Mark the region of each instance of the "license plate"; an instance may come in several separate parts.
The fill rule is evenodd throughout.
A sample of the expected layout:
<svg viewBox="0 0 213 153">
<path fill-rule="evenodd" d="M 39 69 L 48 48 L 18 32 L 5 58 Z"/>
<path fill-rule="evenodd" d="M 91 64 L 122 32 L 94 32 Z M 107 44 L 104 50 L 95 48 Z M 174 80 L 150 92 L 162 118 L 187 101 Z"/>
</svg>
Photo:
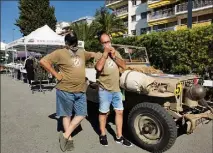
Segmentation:
<svg viewBox="0 0 213 153">
<path fill-rule="evenodd" d="M 196 125 L 197 126 L 206 120 L 203 118 L 201 118 L 195 121 L 197 122 L 195 123 Z"/>
</svg>

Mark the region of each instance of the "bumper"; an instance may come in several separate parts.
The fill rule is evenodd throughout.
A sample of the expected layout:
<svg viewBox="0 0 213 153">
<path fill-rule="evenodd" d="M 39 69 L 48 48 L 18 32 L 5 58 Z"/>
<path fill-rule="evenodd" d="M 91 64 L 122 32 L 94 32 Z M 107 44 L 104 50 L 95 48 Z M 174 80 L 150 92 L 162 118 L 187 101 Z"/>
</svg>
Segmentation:
<svg viewBox="0 0 213 153">
<path fill-rule="evenodd" d="M 209 110 L 205 112 L 200 114 L 188 114 L 184 115 L 184 118 L 188 121 L 186 122 L 187 126 L 187 134 L 189 134 L 193 133 L 195 129 L 199 124 L 204 122 L 207 121 L 213 120 L 213 115 L 210 110 Z"/>
</svg>

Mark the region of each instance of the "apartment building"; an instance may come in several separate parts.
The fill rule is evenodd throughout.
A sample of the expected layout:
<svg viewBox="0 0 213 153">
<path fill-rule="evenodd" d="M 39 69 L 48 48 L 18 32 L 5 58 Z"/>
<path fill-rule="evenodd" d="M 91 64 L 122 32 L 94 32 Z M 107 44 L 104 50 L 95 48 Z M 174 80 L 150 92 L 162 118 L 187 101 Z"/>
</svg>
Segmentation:
<svg viewBox="0 0 213 153">
<path fill-rule="evenodd" d="M 72 22 L 67 22 L 61 21 L 63 22 L 57 22 L 56 26 L 56 30 L 55 30 L 57 34 L 61 35 L 62 34 L 65 32 L 66 32 L 67 28 L 69 28 L 71 23 Z"/>
<path fill-rule="evenodd" d="M 86 23 L 90 25 L 94 19 L 95 18 L 90 16 L 86 16 L 81 18 L 80 18 L 71 22 L 67 22 L 63 21 L 61 22 L 57 22 L 56 26 L 56 30 L 55 30 L 57 34 L 62 35 L 64 35 L 68 31 L 71 24 L 78 23 L 76 24 L 81 23 Z"/>
<path fill-rule="evenodd" d="M 89 25 L 92 23 L 95 18 L 90 16 L 84 16 L 86 17 L 82 17 L 76 20 L 72 21 L 72 24 L 78 23 L 76 24 L 83 23 L 87 23 Z"/>
<path fill-rule="evenodd" d="M 187 28 L 187 12 L 188 0 L 148 0 L 148 7 L 150 10 L 148 13 L 147 21 L 151 31 L 157 31 L 178 30 L 186 28 Z M 192 3 L 192 17 L 193 27 L 197 26 L 210 25 L 213 19 L 213 1 L 211 0 L 193 0 Z"/>
<path fill-rule="evenodd" d="M 141 35 L 139 34 L 144 33 L 149 30 L 149 28 L 147 20 L 147 13 L 149 10 L 147 6 L 147 0 L 130 0 L 132 1 L 128 1 L 128 6 L 129 10 L 128 15 L 128 34 L 131 35 Z"/>
<path fill-rule="evenodd" d="M 128 28 L 128 1 L 126 0 L 106 0 L 105 2 L 105 6 L 112 10 L 115 15 L 119 18 L 122 19 L 127 30 Z M 118 32 L 120 33 L 112 34 L 112 36 L 116 36 L 126 34 L 124 33 Z M 127 35 L 128 31 L 128 29 L 126 32 Z"/>
<path fill-rule="evenodd" d="M 132 0 L 128 1 L 122 0 L 106 1 L 106 6 L 114 11 L 118 17 L 123 17 L 124 21 L 128 21 L 127 26 L 128 24 L 128 35 L 138 35 L 155 31 L 179 30 L 182 29 L 187 28 L 187 10 L 188 0 Z M 206 25 L 210 25 L 213 19 L 213 0 L 192 0 L 193 15 L 193 27 Z M 125 9 L 123 9 L 124 7 L 125 5 Z"/>
</svg>

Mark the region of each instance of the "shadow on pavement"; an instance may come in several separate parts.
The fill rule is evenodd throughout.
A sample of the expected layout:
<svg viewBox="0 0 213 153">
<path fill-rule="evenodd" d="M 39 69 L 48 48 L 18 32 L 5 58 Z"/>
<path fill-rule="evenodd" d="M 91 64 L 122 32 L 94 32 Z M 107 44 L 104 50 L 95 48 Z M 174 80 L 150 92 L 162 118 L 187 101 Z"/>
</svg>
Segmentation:
<svg viewBox="0 0 213 153">
<path fill-rule="evenodd" d="M 94 130 L 98 136 L 100 135 L 99 124 L 99 119 L 98 114 L 99 116 L 99 110 L 98 112 L 99 108 L 98 103 L 90 102 L 88 101 L 87 105 L 88 109 L 88 117 L 86 118 L 90 123 Z M 111 125 L 108 123 L 111 123 L 115 125 L 115 112 L 113 111 L 111 111 L 108 117 L 107 121 L 106 130 L 112 135 L 115 140 L 116 136 L 116 131 L 112 129 Z M 127 125 L 126 121 L 127 121 L 126 115 L 124 112 L 123 132 L 123 136 L 127 138 L 128 140 L 133 141 L 130 139 L 130 135 L 128 134 Z"/>
<path fill-rule="evenodd" d="M 56 113 L 54 113 L 48 116 L 50 119 L 55 119 L 57 122 L 57 130 L 58 132 L 63 131 L 64 132 L 63 124 L 62 119 L 62 117 L 58 117 L 57 118 Z M 82 131 L 82 129 L 81 124 L 72 132 L 71 136 L 73 137 L 78 134 L 78 133 Z"/>
</svg>

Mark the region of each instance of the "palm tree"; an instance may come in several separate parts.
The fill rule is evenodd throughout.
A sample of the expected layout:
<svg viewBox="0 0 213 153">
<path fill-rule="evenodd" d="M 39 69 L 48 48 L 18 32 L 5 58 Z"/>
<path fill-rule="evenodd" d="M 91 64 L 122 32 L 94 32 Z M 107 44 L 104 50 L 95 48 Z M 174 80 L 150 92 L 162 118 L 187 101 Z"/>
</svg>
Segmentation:
<svg viewBox="0 0 213 153">
<path fill-rule="evenodd" d="M 106 7 L 102 7 L 98 10 L 96 10 L 95 16 L 95 20 L 89 25 L 86 23 L 77 23 L 71 24 L 70 29 L 74 30 L 75 31 L 77 35 L 79 40 L 87 41 L 88 40 L 94 39 L 97 33 L 97 32 L 102 30 L 106 32 L 112 36 L 113 33 L 123 32 L 123 34 L 126 30 L 126 29 L 122 20 L 118 18 L 117 18 L 115 14 L 109 12 L 109 11 Z"/>
<path fill-rule="evenodd" d="M 97 29 L 95 27 L 94 23 L 91 23 L 90 25 L 86 23 L 75 23 L 71 25 L 71 29 L 75 31 L 77 35 L 79 40 L 85 41 L 88 40 L 93 39 L 97 31 Z"/>
<path fill-rule="evenodd" d="M 106 7 L 102 7 L 98 10 L 96 10 L 94 24 L 98 30 L 103 30 L 107 32 L 107 33 L 111 35 L 112 33 L 123 32 L 123 34 L 126 30 L 126 29 L 122 20 L 116 17 L 117 16 L 113 13 L 110 13 L 108 9 Z"/>
</svg>

